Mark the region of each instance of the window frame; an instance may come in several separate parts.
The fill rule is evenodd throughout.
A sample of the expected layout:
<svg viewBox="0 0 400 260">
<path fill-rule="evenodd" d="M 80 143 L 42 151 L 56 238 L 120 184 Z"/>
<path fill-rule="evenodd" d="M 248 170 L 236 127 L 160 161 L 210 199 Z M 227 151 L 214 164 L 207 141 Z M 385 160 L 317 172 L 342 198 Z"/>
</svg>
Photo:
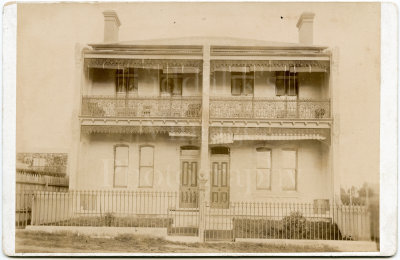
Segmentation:
<svg viewBox="0 0 400 260">
<path fill-rule="evenodd" d="M 286 151 L 291 151 L 296 153 L 295 164 L 295 169 L 294 167 L 295 172 L 295 176 L 294 181 L 295 179 L 295 185 L 294 189 L 284 189 L 283 186 L 282 182 L 282 178 L 280 175 L 280 187 L 282 191 L 287 192 L 297 192 L 298 190 L 298 149 L 296 148 L 282 148 L 281 150 L 281 154 L 282 153 Z M 282 162 L 281 164 L 281 173 L 286 169 L 293 169 L 291 168 L 285 168 Z M 283 158 L 283 156 L 280 157 Z"/>
<path fill-rule="evenodd" d="M 282 97 L 298 97 L 299 93 L 299 76 L 297 72 L 283 71 L 276 71 L 275 74 L 275 96 Z M 282 80 L 283 82 L 283 94 L 278 94 L 279 90 L 278 83 L 277 85 L 278 80 Z M 294 94 L 288 93 L 290 91 L 291 87 L 291 79 L 294 80 Z M 283 75 L 278 75 L 278 74 L 282 74 Z"/>
<path fill-rule="evenodd" d="M 125 144 L 118 144 L 114 145 L 114 165 L 113 182 L 113 187 L 116 188 L 127 188 L 128 186 L 128 182 L 129 164 L 129 145 Z M 120 147 L 124 147 L 128 148 L 127 153 L 127 164 L 126 166 L 116 165 L 116 159 L 117 148 Z M 116 178 L 116 168 L 119 167 L 124 167 L 128 170 L 126 172 L 125 181 L 126 185 L 125 186 L 117 185 L 115 180 Z"/>
<path fill-rule="evenodd" d="M 163 95 L 167 94 L 172 97 L 172 96 L 176 97 L 180 97 L 182 96 L 183 88 L 183 73 L 163 73 L 162 75 L 161 73 L 159 85 L 160 95 Z M 174 84 L 176 83 L 173 83 L 171 88 L 169 91 L 168 80 L 169 79 L 171 79 L 180 81 L 180 86 L 179 93 L 177 94 L 174 93 L 175 86 Z M 165 81 L 166 89 L 168 91 L 163 90 L 163 85 Z"/>
<path fill-rule="evenodd" d="M 272 164 L 273 166 L 272 157 L 272 150 L 270 147 L 266 147 L 262 146 L 264 147 L 257 147 L 256 149 L 256 153 L 260 152 L 264 152 L 258 150 L 264 150 L 269 152 L 270 162 L 270 168 L 259 168 L 258 166 L 258 162 L 256 161 L 256 190 L 262 190 L 271 191 L 272 189 Z M 268 169 L 270 170 L 269 177 L 269 187 L 265 188 L 259 187 L 258 184 L 258 169 Z M 257 160 L 258 157 L 256 155 L 256 160 Z"/>
<path fill-rule="evenodd" d="M 153 188 L 154 186 L 154 162 L 155 146 L 153 145 L 145 144 L 139 146 L 139 161 L 138 165 L 139 171 L 139 179 L 138 183 L 139 183 L 138 187 L 141 188 Z M 152 149 L 152 164 L 151 168 L 153 169 L 151 179 L 151 186 L 145 186 L 141 184 L 141 176 L 142 172 L 141 171 L 142 167 L 146 168 L 150 168 L 150 166 L 141 166 L 142 151 L 143 150 L 141 149 L 147 147 L 151 147 Z"/>
<path fill-rule="evenodd" d="M 231 95 L 234 96 L 253 96 L 254 94 L 254 89 L 255 83 L 254 72 L 231 72 L 231 86 L 230 84 L 231 90 Z M 233 81 L 237 80 L 240 79 L 241 79 L 242 83 L 239 94 L 234 94 L 233 91 Z M 252 89 L 251 93 L 246 93 L 245 91 L 245 87 L 248 80 L 251 81 L 252 81 Z"/>
<path fill-rule="evenodd" d="M 138 77 L 137 70 L 133 68 L 123 68 L 121 69 L 117 69 L 115 73 L 115 93 L 118 95 L 124 95 L 137 94 L 138 92 Z M 133 91 L 129 91 L 129 84 L 131 79 L 133 79 L 133 87 L 134 85 Z M 119 82 L 121 78 L 123 83 L 122 86 L 122 91 L 118 91 L 119 89 Z"/>
</svg>

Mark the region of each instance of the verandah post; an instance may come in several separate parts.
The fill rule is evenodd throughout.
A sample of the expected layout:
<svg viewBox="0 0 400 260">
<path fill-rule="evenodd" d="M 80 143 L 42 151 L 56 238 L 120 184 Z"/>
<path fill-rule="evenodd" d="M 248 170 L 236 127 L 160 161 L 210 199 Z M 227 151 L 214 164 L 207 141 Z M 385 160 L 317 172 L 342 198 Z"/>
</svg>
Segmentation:
<svg viewBox="0 0 400 260">
<path fill-rule="evenodd" d="M 201 143 L 201 147 L 199 179 L 199 234 L 201 241 L 204 241 L 205 217 L 205 210 L 206 208 L 205 201 L 208 196 L 206 196 L 206 192 L 207 192 L 205 184 L 206 184 L 209 174 L 209 157 L 208 153 L 209 147 L 209 106 L 210 72 L 210 45 L 203 45 L 203 62 L 202 99 L 202 110 Z"/>
</svg>

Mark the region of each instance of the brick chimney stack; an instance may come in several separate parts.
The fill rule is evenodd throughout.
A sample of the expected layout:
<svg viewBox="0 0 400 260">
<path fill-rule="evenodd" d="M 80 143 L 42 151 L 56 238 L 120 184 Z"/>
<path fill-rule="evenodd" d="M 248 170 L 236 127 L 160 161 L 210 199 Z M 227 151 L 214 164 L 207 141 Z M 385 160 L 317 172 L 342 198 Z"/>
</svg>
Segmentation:
<svg viewBox="0 0 400 260">
<path fill-rule="evenodd" d="M 119 27 L 121 24 L 117 14 L 114 10 L 107 10 L 103 12 L 104 18 L 104 42 L 107 43 L 114 43 L 118 42 L 119 31 Z"/>
<path fill-rule="evenodd" d="M 296 26 L 297 26 L 299 33 L 299 43 L 306 45 L 313 45 L 313 25 L 315 14 L 310 12 L 303 12 L 300 17 Z"/>
</svg>

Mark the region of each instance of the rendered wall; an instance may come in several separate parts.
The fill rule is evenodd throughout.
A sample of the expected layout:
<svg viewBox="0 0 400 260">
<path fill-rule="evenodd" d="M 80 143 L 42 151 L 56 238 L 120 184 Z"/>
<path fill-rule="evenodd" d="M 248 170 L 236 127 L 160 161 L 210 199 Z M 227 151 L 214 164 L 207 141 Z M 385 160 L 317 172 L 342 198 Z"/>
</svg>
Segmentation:
<svg viewBox="0 0 400 260">
<path fill-rule="evenodd" d="M 142 145 L 150 145 L 154 146 L 154 171 L 153 188 L 143 188 L 143 190 L 152 189 L 156 191 L 179 191 L 180 161 L 180 146 L 189 144 L 188 141 L 176 139 L 172 140 L 162 136 L 154 137 L 150 135 L 120 135 L 116 134 L 112 135 L 96 134 L 87 136 L 87 142 L 83 148 L 82 166 L 77 176 L 77 189 L 114 189 L 113 185 L 114 169 L 114 146 L 118 144 L 124 144 L 129 146 L 129 160 L 127 188 L 118 188 L 121 189 L 126 189 L 130 190 L 139 188 L 139 147 Z"/>
<path fill-rule="evenodd" d="M 230 160 L 231 164 L 231 193 L 230 191 L 231 201 L 244 201 L 248 200 L 272 202 L 275 201 L 286 201 L 313 202 L 314 199 L 330 199 L 331 195 L 329 192 L 330 179 L 327 167 L 323 162 L 324 156 L 321 150 L 322 145 L 317 141 L 273 141 L 275 142 L 256 143 L 256 142 L 246 145 L 231 146 L 231 156 Z M 298 158 L 297 179 L 297 191 L 286 191 L 282 190 L 280 181 L 281 161 L 281 152 L 283 148 L 297 149 Z M 257 190 L 256 185 L 256 147 L 269 147 L 272 151 L 271 190 Z"/>
</svg>

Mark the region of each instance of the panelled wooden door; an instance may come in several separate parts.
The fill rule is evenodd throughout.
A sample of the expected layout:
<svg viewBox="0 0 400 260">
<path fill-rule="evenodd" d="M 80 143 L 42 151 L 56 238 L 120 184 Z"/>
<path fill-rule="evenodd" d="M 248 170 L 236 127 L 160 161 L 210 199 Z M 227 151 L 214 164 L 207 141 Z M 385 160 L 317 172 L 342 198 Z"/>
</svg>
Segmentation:
<svg viewBox="0 0 400 260">
<path fill-rule="evenodd" d="M 186 159 L 181 161 L 181 178 L 180 183 L 181 181 L 180 190 L 180 208 L 198 208 L 198 162 L 195 160 Z"/>
<path fill-rule="evenodd" d="M 229 172 L 229 156 L 222 156 L 219 158 L 215 158 L 211 160 L 211 174 L 210 178 L 211 182 L 210 199 L 212 208 L 229 208 L 230 194 L 230 190 L 229 179 L 230 181 Z"/>
</svg>

